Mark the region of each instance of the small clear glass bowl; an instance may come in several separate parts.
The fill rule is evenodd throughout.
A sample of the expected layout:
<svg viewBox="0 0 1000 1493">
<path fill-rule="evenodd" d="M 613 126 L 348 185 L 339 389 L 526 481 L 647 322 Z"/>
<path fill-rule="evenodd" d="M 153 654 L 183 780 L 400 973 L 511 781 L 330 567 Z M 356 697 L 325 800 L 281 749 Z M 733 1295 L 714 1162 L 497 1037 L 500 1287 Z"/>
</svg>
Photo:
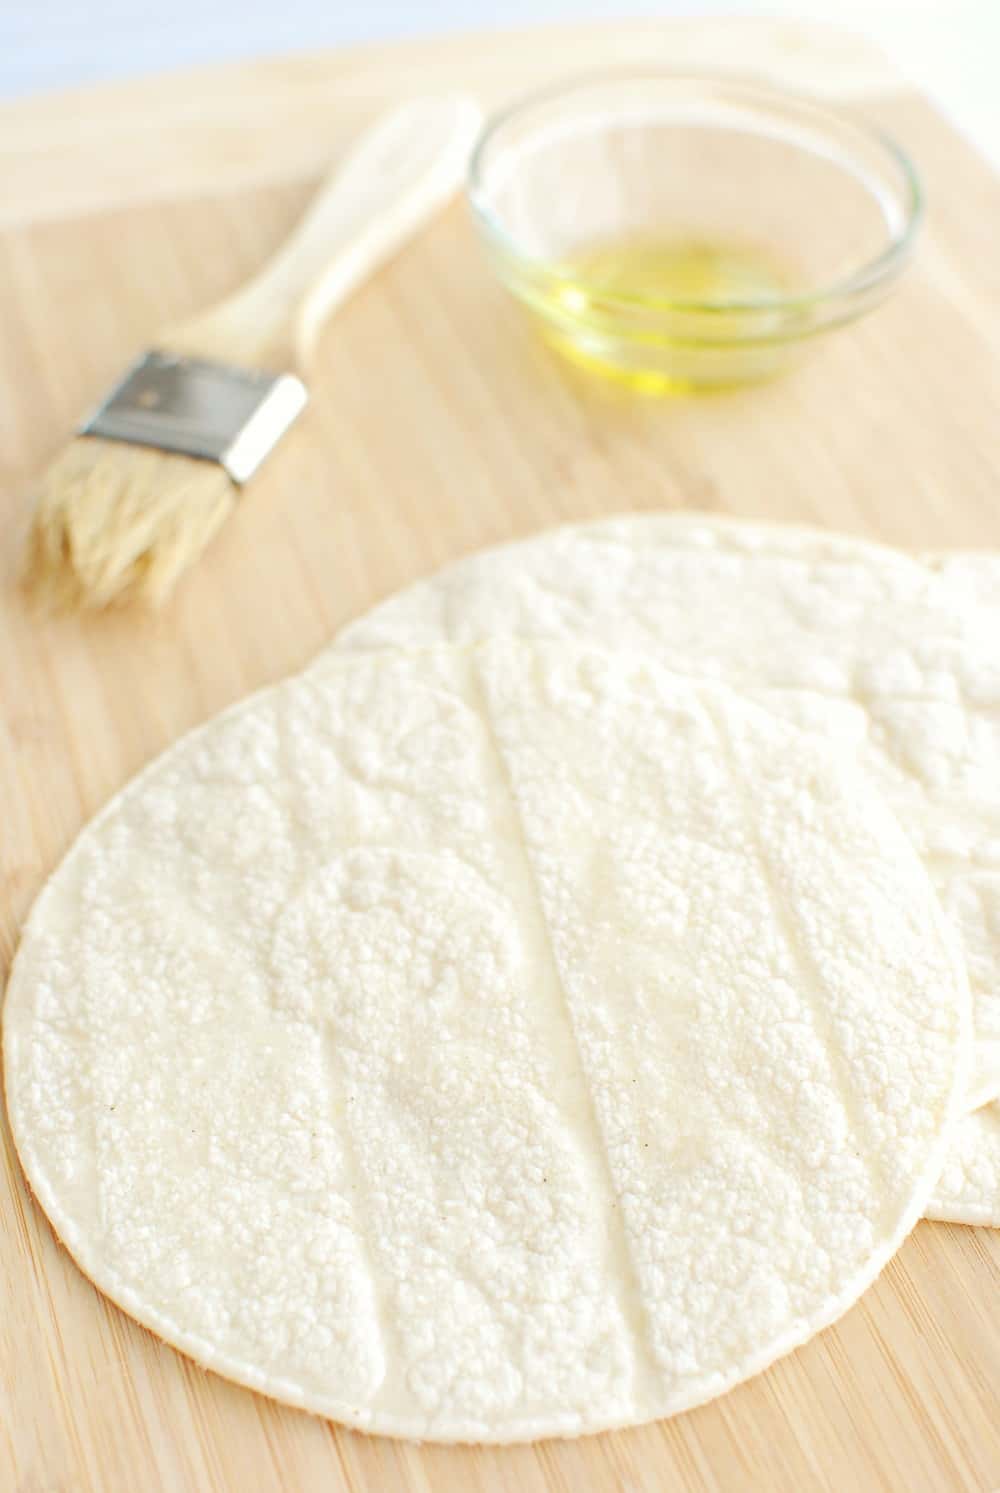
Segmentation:
<svg viewBox="0 0 1000 1493">
<path fill-rule="evenodd" d="M 578 362 L 647 390 L 687 390 L 742 382 L 774 374 L 811 338 L 865 314 L 886 295 L 905 263 L 922 214 L 922 193 L 914 166 L 895 142 L 845 111 L 795 95 L 771 84 L 739 78 L 647 70 L 585 77 L 523 100 L 488 123 L 471 160 L 468 191 L 474 216 L 502 282 L 534 313 L 549 338 Z"/>
</svg>

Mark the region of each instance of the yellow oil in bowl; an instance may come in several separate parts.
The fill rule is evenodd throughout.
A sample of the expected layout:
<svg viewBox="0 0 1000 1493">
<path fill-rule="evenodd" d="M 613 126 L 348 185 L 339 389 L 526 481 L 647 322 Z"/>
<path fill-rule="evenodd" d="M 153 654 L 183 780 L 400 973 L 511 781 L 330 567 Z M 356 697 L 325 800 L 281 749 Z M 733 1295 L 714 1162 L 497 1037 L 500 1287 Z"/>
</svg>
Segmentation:
<svg viewBox="0 0 1000 1493">
<path fill-rule="evenodd" d="M 549 340 L 576 363 L 640 391 L 655 393 L 719 387 L 766 375 L 788 359 L 788 302 L 795 290 L 795 275 L 777 254 L 749 243 L 641 234 L 588 245 L 557 262 L 527 297 Z"/>
<path fill-rule="evenodd" d="M 569 80 L 525 98 L 493 117 L 470 159 L 467 196 L 490 261 L 507 288 L 564 354 L 598 375 L 650 393 L 709 390 L 764 378 L 783 370 L 827 333 L 865 315 L 887 295 L 907 260 L 922 214 L 922 196 L 914 166 L 899 146 L 852 114 L 764 82 L 639 65 Z"/>
</svg>

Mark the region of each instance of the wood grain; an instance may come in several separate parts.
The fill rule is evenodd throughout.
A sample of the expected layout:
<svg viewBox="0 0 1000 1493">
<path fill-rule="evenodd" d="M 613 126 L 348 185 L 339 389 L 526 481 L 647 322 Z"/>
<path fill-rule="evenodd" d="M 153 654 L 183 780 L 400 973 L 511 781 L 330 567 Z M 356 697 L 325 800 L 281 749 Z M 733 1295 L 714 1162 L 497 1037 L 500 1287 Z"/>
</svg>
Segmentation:
<svg viewBox="0 0 1000 1493">
<path fill-rule="evenodd" d="M 15 106 L 21 132 L 0 131 L 11 183 L 0 252 L 0 978 L 5 975 L 27 907 L 75 832 L 124 779 L 183 731 L 238 696 L 299 666 L 342 623 L 392 589 L 473 548 L 566 520 L 633 508 L 690 507 L 819 523 L 913 546 L 1000 546 L 1000 255 L 1000 182 L 921 100 L 902 90 L 874 92 L 880 65 L 847 49 L 832 72 L 846 90 L 863 80 L 867 109 L 911 148 L 927 178 L 932 213 L 916 265 L 886 308 L 821 346 L 796 374 L 766 387 L 694 402 L 633 402 L 570 371 L 536 341 L 490 279 L 458 206 L 340 312 L 322 347 L 312 408 L 164 615 L 45 621 L 31 617 L 10 580 L 33 473 L 53 455 L 80 414 L 153 330 L 231 288 L 260 264 L 302 207 L 320 151 L 384 96 L 428 86 L 412 59 L 434 57 L 434 83 L 490 74 L 498 92 L 581 56 L 593 32 L 540 59 L 538 43 L 510 38 L 487 61 L 473 44 L 367 52 L 355 73 L 340 58 L 314 58 L 155 84 L 147 92 L 157 171 L 144 164 L 133 127 L 145 104 L 139 86 L 92 95 Z M 989 1231 L 922 1223 L 881 1279 L 842 1322 L 760 1377 L 701 1410 L 631 1432 L 506 1450 L 421 1447 L 359 1435 L 275 1405 L 199 1370 L 106 1303 L 74 1268 L 26 1191 L 4 1125 L 0 1209 L 0 1489 L 39 1493 L 584 1493 L 865 1491 L 989 1493 L 1000 1486 L 1000 1239 Z M 261 166 L 231 144 L 250 108 L 273 108 L 281 141 Z M 667 25 L 645 30 L 663 56 L 695 43 Z M 738 44 L 714 28 L 696 43 L 706 55 Z M 788 29 L 774 43 L 777 70 L 787 63 Z"/>
</svg>

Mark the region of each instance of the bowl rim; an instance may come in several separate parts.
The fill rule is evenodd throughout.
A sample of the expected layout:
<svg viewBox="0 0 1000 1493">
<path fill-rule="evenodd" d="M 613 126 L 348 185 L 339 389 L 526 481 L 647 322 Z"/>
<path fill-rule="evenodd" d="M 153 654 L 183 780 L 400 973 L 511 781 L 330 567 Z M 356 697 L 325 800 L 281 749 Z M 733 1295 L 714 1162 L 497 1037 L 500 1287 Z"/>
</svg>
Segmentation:
<svg viewBox="0 0 1000 1493">
<path fill-rule="evenodd" d="M 471 152 L 466 174 L 466 197 L 479 230 L 507 257 L 530 269 L 541 282 L 561 280 L 556 261 L 528 253 L 502 224 L 482 199 L 484 159 L 500 131 L 523 113 L 596 85 L 639 82 L 700 85 L 708 89 L 733 88 L 762 101 L 797 110 L 828 126 L 853 131 L 890 158 L 902 178 L 900 227 L 889 234 L 884 248 L 843 275 L 804 291 L 765 297 L 701 300 L 696 298 L 635 296 L 574 275 L 574 283 L 608 307 L 668 313 L 769 315 L 820 308 L 829 303 L 857 298 L 894 278 L 911 252 L 927 208 L 922 178 L 909 153 L 886 131 L 839 101 L 785 86 L 765 75 L 733 69 L 700 69 L 626 65 L 580 72 L 521 94 L 487 118 Z"/>
</svg>

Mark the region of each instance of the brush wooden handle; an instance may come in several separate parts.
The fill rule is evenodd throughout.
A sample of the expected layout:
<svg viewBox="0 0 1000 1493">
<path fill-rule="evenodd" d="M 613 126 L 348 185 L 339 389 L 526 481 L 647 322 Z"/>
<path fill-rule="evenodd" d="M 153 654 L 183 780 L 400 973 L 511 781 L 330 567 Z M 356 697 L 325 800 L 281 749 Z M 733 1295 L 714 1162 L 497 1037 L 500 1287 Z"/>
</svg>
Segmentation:
<svg viewBox="0 0 1000 1493">
<path fill-rule="evenodd" d="M 401 247 L 458 190 L 481 119 L 480 109 L 470 98 L 453 96 L 412 100 L 376 122 L 329 175 L 296 230 L 262 271 L 240 291 L 188 322 L 162 332 L 156 346 L 246 367 L 304 371 L 325 318 L 369 275 Z"/>
</svg>

